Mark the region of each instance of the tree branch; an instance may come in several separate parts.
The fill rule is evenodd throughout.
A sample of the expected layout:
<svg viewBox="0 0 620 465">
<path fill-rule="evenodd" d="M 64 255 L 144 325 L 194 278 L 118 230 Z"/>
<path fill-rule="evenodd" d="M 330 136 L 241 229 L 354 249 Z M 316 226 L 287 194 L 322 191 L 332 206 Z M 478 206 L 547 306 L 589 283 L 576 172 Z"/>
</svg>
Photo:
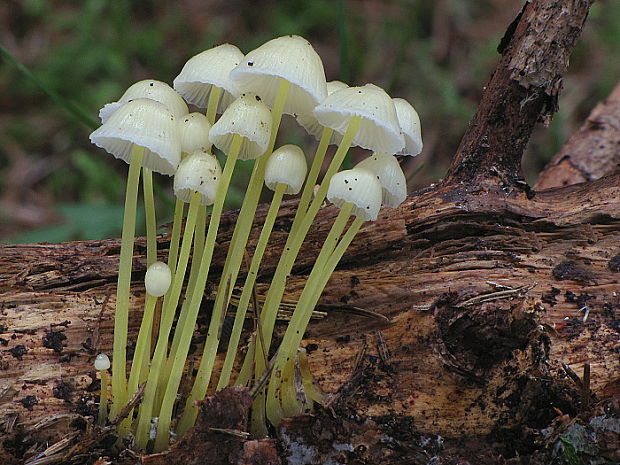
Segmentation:
<svg viewBox="0 0 620 465">
<path fill-rule="evenodd" d="M 503 38 L 498 49 L 503 56 L 485 89 L 481 103 L 462 140 L 444 182 L 446 184 L 465 183 L 509 186 L 522 183 L 521 158 L 534 126 L 538 122 L 548 123 L 556 110 L 562 75 L 568 66 L 568 58 L 581 31 L 593 0 L 536 0 L 526 4 Z"/>
</svg>

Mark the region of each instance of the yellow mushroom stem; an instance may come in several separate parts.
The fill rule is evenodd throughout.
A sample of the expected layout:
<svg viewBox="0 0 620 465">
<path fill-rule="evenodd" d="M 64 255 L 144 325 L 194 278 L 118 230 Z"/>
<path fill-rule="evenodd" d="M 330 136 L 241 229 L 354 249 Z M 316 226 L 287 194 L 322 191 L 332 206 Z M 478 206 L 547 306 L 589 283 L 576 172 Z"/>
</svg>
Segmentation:
<svg viewBox="0 0 620 465">
<path fill-rule="evenodd" d="M 267 404 L 267 415 L 272 424 L 278 425 L 282 417 L 283 411 L 280 403 L 282 396 L 282 384 L 284 380 L 281 373 L 287 373 L 286 368 L 288 362 L 294 358 L 314 308 L 325 286 L 338 263 L 362 225 L 364 219 L 356 217 L 335 248 L 326 242 L 317 259 L 303 290 L 276 355 L 276 359 L 268 387 Z M 338 237 L 344 228 L 340 226 L 341 217 L 340 213 L 329 235 L 337 228 Z M 347 219 L 353 205 L 347 201 L 341 209 L 341 214 L 345 210 Z"/>
<path fill-rule="evenodd" d="M 233 366 L 236 356 L 243 325 L 250 300 L 252 296 L 261 261 L 277 216 L 284 192 L 287 186 L 281 183 L 276 187 L 269 210 L 266 216 L 250 265 L 236 311 L 233 327 L 229 341 L 224 363 L 220 375 L 217 387 L 217 390 L 224 389 L 229 383 Z"/>
<path fill-rule="evenodd" d="M 148 439 L 148 433 L 154 409 L 156 392 L 162 367 L 167 353 L 169 336 L 172 326 L 186 270 L 200 203 L 200 194 L 196 192 L 191 196 L 185 231 L 180 251 L 177 270 L 173 278 L 171 287 L 169 291 L 170 297 L 162 312 L 158 337 L 153 356 L 142 403 L 139 410 L 138 421 L 135 438 L 137 449 L 145 449 Z"/>
<path fill-rule="evenodd" d="M 110 417 L 117 415 L 124 406 L 126 402 L 126 354 L 131 274 L 134 243 L 139 178 L 144 154 L 144 147 L 133 145 L 131 152 L 125 202 L 118 277 L 117 286 L 112 365 L 112 406 L 110 410 Z"/>
</svg>

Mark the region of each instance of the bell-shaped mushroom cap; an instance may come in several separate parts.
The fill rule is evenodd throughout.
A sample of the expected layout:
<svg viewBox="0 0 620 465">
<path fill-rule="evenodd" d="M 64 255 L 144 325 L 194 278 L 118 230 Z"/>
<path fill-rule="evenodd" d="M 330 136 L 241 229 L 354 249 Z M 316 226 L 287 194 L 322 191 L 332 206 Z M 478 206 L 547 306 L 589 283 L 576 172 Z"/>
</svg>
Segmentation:
<svg viewBox="0 0 620 465">
<path fill-rule="evenodd" d="M 358 116 L 362 119 L 360 127 L 351 144 L 375 151 L 385 153 L 396 153 L 403 149 L 405 144 L 398 121 L 396 111 L 392 100 L 384 90 L 372 84 L 367 84 L 361 87 L 350 87 L 336 91 L 330 95 L 315 108 L 314 114 L 321 125 L 328 127 L 341 134 L 346 133 L 351 117 Z"/>
<path fill-rule="evenodd" d="M 296 119 L 299 124 L 310 134 L 314 136 L 318 140 L 320 139 L 324 128 L 317 120 L 313 113 L 308 113 L 310 114 L 298 115 Z M 340 81 L 333 81 L 327 82 L 327 91 L 329 95 L 338 90 L 340 90 L 348 87 L 348 85 Z M 342 135 L 334 131 L 330 140 L 330 144 L 339 144 L 342 139 Z"/>
<path fill-rule="evenodd" d="M 239 160 L 246 160 L 258 158 L 266 151 L 272 130 L 272 119 L 270 110 L 257 95 L 249 93 L 240 96 L 228 107 L 217 122 L 213 125 L 209 134 L 209 138 L 213 144 L 228 155 L 235 134 L 240 135 L 243 139 L 240 152 L 238 156 Z"/>
<path fill-rule="evenodd" d="M 109 369 L 111 365 L 109 357 L 105 354 L 101 353 L 96 356 L 94 363 L 95 369 L 98 371 L 108 370 Z"/>
<path fill-rule="evenodd" d="M 145 275 L 145 287 L 148 294 L 155 297 L 160 297 L 166 294 L 170 286 L 172 277 L 170 268 L 167 264 L 160 261 L 157 261 L 149 266 Z"/>
<path fill-rule="evenodd" d="M 277 184 L 281 183 L 286 185 L 285 194 L 297 194 L 301 189 L 307 173 L 307 168 L 306 159 L 302 149 L 295 145 L 289 144 L 281 147 L 272 153 L 267 162 L 265 174 L 265 183 L 268 188 L 275 191 Z"/>
<path fill-rule="evenodd" d="M 188 60 L 177 77 L 173 80 L 173 87 L 189 102 L 201 108 L 206 108 L 212 87 L 216 86 L 224 90 L 218 106 L 218 113 L 223 112 L 239 93 L 229 77 L 230 71 L 238 65 L 243 59 L 243 54 L 236 46 L 229 44 L 223 44 L 204 51 L 194 56 Z"/>
<path fill-rule="evenodd" d="M 104 149 L 112 155 L 129 163 L 131 158 L 131 151 L 134 144 L 145 148 L 143 166 L 161 174 L 173 175 L 181 158 L 181 148 L 178 127 L 175 117 L 165 105 L 150 99 L 135 99 L 125 104 L 112 114 L 107 121 L 89 136 L 92 143 Z"/>
<path fill-rule="evenodd" d="M 247 54 L 243 60 L 230 74 L 230 78 L 238 89 L 242 92 L 253 92 L 259 95 L 268 105 L 273 106 L 279 85 L 279 77 L 283 78 L 291 83 L 284 109 L 284 113 L 292 115 L 309 113 L 327 96 L 326 80 L 322 61 L 310 43 L 304 38 L 294 35 L 290 35 L 273 39 L 269 41 Z"/>
<path fill-rule="evenodd" d="M 178 120 L 181 145 L 182 152 L 190 154 L 197 150 L 202 149 L 210 151 L 212 144 L 209 139 L 209 134 L 211 126 L 205 114 L 194 112 L 186 115 Z"/>
<path fill-rule="evenodd" d="M 416 156 L 422 151 L 423 147 L 421 132 L 420 118 L 413 106 L 407 101 L 401 98 L 392 98 L 394 104 L 398 119 L 405 141 L 405 148 L 398 154 L 405 155 Z"/>
<path fill-rule="evenodd" d="M 173 113 L 177 119 L 189 112 L 187 105 L 181 96 L 171 87 L 167 83 L 151 79 L 137 82 L 130 86 L 121 97 L 118 101 L 106 104 L 99 112 L 99 117 L 104 124 L 113 112 L 114 113 L 119 107 L 132 100 L 139 98 L 145 98 L 157 101 L 163 104 Z"/>
<path fill-rule="evenodd" d="M 382 192 L 381 186 L 375 175 L 366 169 L 355 169 L 341 171 L 335 174 L 330 181 L 327 196 L 328 200 L 340 207 L 346 202 L 350 202 L 354 205 L 351 214 L 361 218 L 367 221 L 372 221 L 376 220 L 381 206 Z"/>
<path fill-rule="evenodd" d="M 397 160 L 394 156 L 386 154 L 374 153 L 373 155 L 358 163 L 355 167 L 357 169 L 366 169 L 373 173 L 379 181 L 382 188 L 382 200 L 383 204 L 389 207 L 394 208 L 398 207 L 405 199 L 407 195 L 406 180 L 405 176 Z"/>
<path fill-rule="evenodd" d="M 222 173 L 221 167 L 216 157 L 205 150 L 197 150 L 183 160 L 180 164 L 174 178 L 173 189 L 176 197 L 187 203 L 190 202 L 193 193 L 197 192 L 201 194 L 201 205 L 210 205 L 214 203 L 218 185 L 221 179 Z"/>
</svg>

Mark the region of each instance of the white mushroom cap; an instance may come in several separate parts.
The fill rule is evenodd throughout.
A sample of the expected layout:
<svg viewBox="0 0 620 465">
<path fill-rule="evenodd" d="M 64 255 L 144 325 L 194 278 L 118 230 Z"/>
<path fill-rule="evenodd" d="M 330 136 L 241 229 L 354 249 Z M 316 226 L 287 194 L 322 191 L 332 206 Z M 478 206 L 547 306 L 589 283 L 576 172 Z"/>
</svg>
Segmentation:
<svg viewBox="0 0 620 465">
<path fill-rule="evenodd" d="M 235 134 L 240 135 L 243 139 L 238 159 L 243 160 L 255 159 L 262 155 L 267 149 L 272 129 L 272 119 L 270 110 L 256 94 L 248 93 L 240 96 L 228 107 L 217 122 L 213 125 L 209 134 L 209 138 L 213 144 L 228 155 Z"/>
<path fill-rule="evenodd" d="M 89 136 L 92 143 L 104 149 L 112 155 L 129 163 L 131 156 L 131 151 L 134 144 L 145 148 L 143 166 L 161 174 L 173 175 L 181 158 L 181 147 L 177 122 L 173 114 L 165 105 L 150 99 L 135 99 L 125 104 L 112 114 L 107 121 Z"/>
<path fill-rule="evenodd" d="M 420 118 L 413 106 L 407 101 L 401 98 L 392 98 L 394 104 L 398 119 L 405 141 L 405 148 L 398 153 L 404 155 L 416 156 L 422 151 L 423 147 L 421 132 Z"/>
<path fill-rule="evenodd" d="M 229 44 L 223 44 L 204 51 L 194 56 L 188 60 L 177 77 L 173 80 L 173 87 L 189 102 L 201 108 L 206 108 L 212 87 L 216 86 L 224 90 L 218 106 L 218 113 L 222 113 L 240 92 L 236 88 L 229 78 L 230 71 L 238 65 L 243 59 L 243 54 L 236 46 Z"/>
<path fill-rule="evenodd" d="M 145 275 L 145 287 L 148 294 L 155 297 L 160 297 L 166 294 L 170 286 L 172 277 L 170 268 L 167 264 L 160 261 L 157 261 L 149 266 Z"/>
<path fill-rule="evenodd" d="M 214 203 L 217 189 L 222 176 L 222 170 L 217 158 L 205 150 L 199 150 L 192 153 L 181 162 L 174 177 L 173 189 L 176 197 L 187 203 L 190 202 L 193 193 L 198 191 L 201 195 L 201 205 L 210 205 Z"/>
<path fill-rule="evenodd" d="M 212 145 L 209 139 L 209 134 L 211 126 L 205 114 L 194 112 L 186 115 L 178 120 L 181 145 L 182 152 L 188 153 L 188 154 L 200 149 L 210 150 Z"/>
<path fill-rule="evenodd" d="M 270 190 L 275 190 L 279 183 L 288 185 L 284 192 L 287 194 L 296 194 L 300 191 L 306 176 L 307 170 L 306 158 L 301 148 L 295 145 L 289 144 L 281 147 L 272 153 L 267 162 L 265 174 L 265 183 Z"/>
<path fill-rule="evenodd" d="M 371 172 L 376 176 L 380 183 L 382 188 L 382 200 L 383 204 L 389 207 L 394 208 L 398 207 L 405 199 L 407 195 L 406 179 L 398 161 L 394 156 L 386 154 L 374 153 L 373 155 L 358 163 L 355 167 L 357 169 L 365 169 Z"/>
<path fill-rule="evenodd" d="M 157 101 L 163 104 L 178 118 L 189 112 L 187 105 L 181 96 L 171 87 L 167 83 L 150 79 L 137 82 L 130 86 L 121 97 L 118 101 L 106 104 L 98 113 L 102 123 L 105 123 L 112 113 L 129 101 L 139 98 L 145 98 Z"/>
<path fill-rule="evenodd" d="M 367 221 L 376 221 L 381 205 L 382 191 L 381 186 L 375 175 L 366 169 L 355 169 L 341 171 L 335 174 L 330 181 L 327 197 L 331 202 L 340 207 L 346 202 L 353 203 L 354 206 L 351 214 Z"/>
<path fill-rule="evenodd" d="M 297 121 L 308 133 L 312 135 L 318 140 L 320 139 L 324 128 L 318 121 L 313 113 L 301 115 L 296 116 Z M 348 85 L 340 81 L 333 81 L 327 82 L 327 91 L 329 95 L 338 90 L 340 90 L 348 87 Z M 334 131 L 330 140 L 330 144 L 339 144 L 342 139 L 342 135 Z"/>
<path fill-rule="evenodd" d="M 361 125 L 351 144 L 375 151 L 385 153 L 396 153 L 403 149 L 405 144 L 398 121 L 396 111 L 392 100 L 384 90 L 372 84 L 367 84 L 361 87 L 350 87 L 333 92 L 314 110 L 314 114 L 321 125 L 328 127 L 341 134 L 345 134 L 352 116 L 358 116 L 362 118 Z"/>
<path fill-rule="evenodd" d="M 98 371 L 108 370 L 109 369 L 111 365 L 109 357 L 105 354 L 101 353 L 96 356 L 94 363 L 95 369 Z"/>
<path fill-rule="evenodd" d="M 243 60 L 230 74 L 230 78 L 241 92 L 253 92 L 261 96 L 268 105 L 273 106 L 279 85 L 279 78 L 282 77 L 291 83 L 284 109 L 284 113 L 292 115 L 301 114 L 307 114 L 326 97 L 327 93 L 325 73 L 321 59 L 312 46 L 306 39 L 295 35 L 290 35 L 273 39 L 269 41 L 247 54 Z"/>
</svg>

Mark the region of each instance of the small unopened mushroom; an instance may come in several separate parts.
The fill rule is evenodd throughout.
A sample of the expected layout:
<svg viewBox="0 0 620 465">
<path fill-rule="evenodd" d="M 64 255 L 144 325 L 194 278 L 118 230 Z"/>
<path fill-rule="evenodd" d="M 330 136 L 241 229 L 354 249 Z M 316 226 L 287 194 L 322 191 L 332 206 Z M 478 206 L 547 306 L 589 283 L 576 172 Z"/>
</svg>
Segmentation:
<svg viewBox="0 0 620 465">
<path fill-rule="evenodd" d="M 405 199 L 407 195 L 406 178 L 395 156 L 375 152 L 374 154 L 358 163 L 355 168 L 368 170 L 375 174 L 381 185 L 383 194 L 382 203 L 391 208 L 397 208 Z"/>
<path fill-rule="evenodd" d="M 222 176 L 222 172 L 218 159 L 205 149 L 198 149 L 181 162 L 175 175 L 173 187 L 175 195 L 186 203 L 191 203 L 192 195 L 196 192 L 200 193 L 199 200 L 202 205 L 210 205 L 215 202 L 217 190 Z"/>
<path fill-rule="evenodd" d="M 287 387 L 282 385 L 282 374 L 290 373 L 290 364 L 296 353 L 317 302 L 332 273 L 349 245 L 359 230 L 364 221 L 376 220 L 381 204 L 381 186 L 375 175 L 363 169 L 344 170 L 331 178 L 327 196 L 329 200 L 340 207 L 340 211 L 323 245 L 296 306 L 278 351 L 268 388 L 267 401 L 267 415 L 272 424 L 277 426 L 285 413 L 282 406 L 283 392 Z M 343 233 L 351 215 L 356 216 L 349 228 Z M 288 402 L 287 410 L 290 410 L 290 396 Z"/>
<path fill-rule="evenodd" d="M 151 337 L 154 320 L 155 308 L 159 297 L 164 296 L 168 291 L 170 287 L 172 279 L 172 274 L 168 265 L 158 261 L 149 266 L 145 275 L 145 281 L 146 296 L 143 316 L 136 343 L 128 384 L 128 394 L 130 398 L 134 396 L 138 389 L 139 383 L 145 381 L 149 376 L 149 357 L 151 350 Z M 144 398 L 141 408 L 152 411 L 152 398 Z M 119 433 L 123 436 L 127 434 L 130 424 L 129 422 L 122 422 Z"/>
<path fill-rule="evenodd" d="M 149 267 L 145 275 L 145 288 L 148 295 L 155 297 L 161 297 L 165 295 L 169 288 L 171 283 L 171 271 L 167 264 L 157 261 Z"/>
<path fill-rule="evenodd" d="M 272 201 L 264 222 L 250 265 L 239 301 L 223 367 L 219 379 L 217 389 L 222 389 L 228 385 L 240 338 L 246 313 L 253 291 L 262 258 L 268 242 L 284 194 L 297 194 L 300 190 L 305 178 L 307 170 L 306 160 L 303 151 L 298 146 L 290 144 L 281 147 L 273 152 L 267 163 L 265 174 L 265 185 L 274 192 Z"/>
<path fill-rule="evenodd" d="M 100 390 L 100 399 L 98 417 L 98 423 L 100 426 L 104 426 L 106 422 L 107 416 L 108 392 L 109 384 L 107 372 L 111 365 L 108 355 L 101 353 L 96 356 L 94 363 L 94 367 L 100 374 L 101 385 Z"/>
</svg>

